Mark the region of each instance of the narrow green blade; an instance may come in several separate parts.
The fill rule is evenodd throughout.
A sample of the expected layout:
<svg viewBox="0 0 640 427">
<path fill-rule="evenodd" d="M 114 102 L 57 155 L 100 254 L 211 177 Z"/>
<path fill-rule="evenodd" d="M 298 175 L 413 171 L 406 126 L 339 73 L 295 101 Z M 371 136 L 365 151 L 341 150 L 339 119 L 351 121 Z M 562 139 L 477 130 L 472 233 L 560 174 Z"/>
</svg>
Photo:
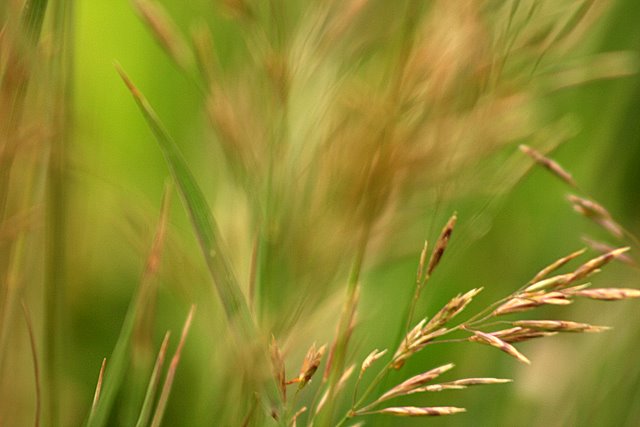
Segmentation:
<svg viewBox="0 0 640 427">
<path fill-rule="evenodd" d="M 160 378 L 160 374 L 162 369 L 165 357 L 170 334 L 168 331 L 165 336 L 160 349 L 151 375 L 146 393 L 136 426 L 137 427 L 143 427 L 147 426 L 151 412 Z"/>
<path fill-rule="evenodd" d="M 166 232 L 166 225 L 168 220 L 170 187 L 166 187 L 164 192 L 161 212 L 153 243 L 150 250 L 145 268 L 136 294 L 130 304 L 117 341 L 104 375 L 101 390 L 93 406 L 86 427 L 102 427 L 106 425 L 109 419 L 113 404 L 122 384 L 130 362 L 130 350 L 132 343 L 132 338 L 137 322 L 142 316 L 149 298 L 150 287 L 158 269 L 158 261 L 161 253 Z"/>
<path fill-rule="evenodd" d="M 248 338 L 254 336 L 254 325 L 244 296 L 232 270 L 230 262 L 222 245 L 218 228 L 203 194 L 190 171 L 185 160 L 176 144 L 160 121 L 157 115 L 141 92 L 137 89 L 121 68 L 117 67 L 119 73 L 131 92 L 144 117 L 151 129 L 161 149 L 181 195 L 184 205 L 188 212 L 218 294 L 231 327 L 241 333 L 243 338 Z"/>
</svg>

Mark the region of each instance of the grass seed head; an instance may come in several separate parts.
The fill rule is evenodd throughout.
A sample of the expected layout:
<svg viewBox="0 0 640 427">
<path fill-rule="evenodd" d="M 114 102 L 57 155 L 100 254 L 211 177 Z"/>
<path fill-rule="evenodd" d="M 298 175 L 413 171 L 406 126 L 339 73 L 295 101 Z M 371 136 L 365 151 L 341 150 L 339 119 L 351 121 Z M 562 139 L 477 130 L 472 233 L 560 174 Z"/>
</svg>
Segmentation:
<svg viewBox="0 0 640 427">
<path fill-rule="evenodd" d="M 272 364 L 273 374 L 275 380 L 283 401 L 286 401 L 286 379 L 284 358 L 283 358 L 277 343 L 276 339 L 272 336 L 270 347 L 270 355 Z"/>
<path fill-rule="evenodd" d="M 511 356 L 515 358 L 522 363 L 531 364 L 528 358 L 518 351 L 515 347 L 499 338 L 493 335 L 479 331 L 472 331 L 477 338 L 477 342 L 483 343 L 495 347 Z"/>
<path fill-rule="evenodd" d="M 187 44 L 169 15 L 160 4 L 150 0 L 134 0 L 133 3 L 138 13 L 148 26 L 156 39 L 160 45 L 175 62 L 183 69 L 188 69 L 192 62 L 192 54 Z"/>
<path fill-rule="evenodd" d="M 454 213 L 443 228 L 439 236 L 434 249 L 431 255 L 428 266 L 427 271 L 427 275 L 431 275 L 434 270 L 440 262 L 441 259 L 447 247 L 457 221 L 457 215 Z"/>
<path fill-rule="evenodd" d="M 303 364 L 298 377 L 294 382 L 299 382 L 299 388 L 303 388 L 311 379 L 316 372 L 321 362 L 323 356 L 326 350 L 326 344 L 317 349 L 315 342 L 308 351 L 303 362 Z"/>
<path fill-rule="evenodd" d="M 366 370 L 374 363 L 382 357 L 387 353 L 387 349 L 380 351 L 377 349 L 375 349 L 366 357 L 361 366 L 360 375 L 361 379 L 363 375 Z"/>
<path fill-rule="evenodd" d="M 581 289 L 573 291 L 569 291 L 571 296 L 580 296 L 596 300 L 611 301 L 629 299 L 640 298 L 640 290 L 636 289 L 622 288 L 598 288 L 596 289 Z"/>
<path fill-rule="evenodd" d="M 453 368 L 454 364 L 450 363 L 436 368 L 410 378 L 409 379 L 394 387 L 382 395 L 376 402 L 380 402 L 399 396 L 410 394 L 415 389 L 436 378 L 445 372 Z"/>
<path fill-rule="evenodd" d="M 424 329 L 424 332 L 430 332 L 444 325 L 464 310 L 464 309 L 472 300 L 476 295 L 482 291 L 482 287 L 481 288 L 473 289 L 464 294 L 459 294 L 448 302 L 427 324 Z"/>
<path fill-rule="evenodd" d="M 450 384 L 467 386 L 480 385 L 488 385 L 509 383 L 513 381 L 512 379 L 488 378 L 485 377 L 481 378 L 468 378 L 456 380 L 451 382 Z"/>
<path fill-rule="evenodd" d="M 517 326 L 508 329 L 491 332 L 490 334 L 508 343 L 514 343 L 526 341 L 537 338 L 539 338 L 556 335 L 556 332 L 550 332 L 531 329 Z M 476 342 L 479 340 L 476 336 L 469 339 Z"/>
<path fill-rule="evenodd" d="M 422 327 L 418 330 L 417 326 L 405 337 L 395 354 L 391 366 L 396 370 L 402 367 L 407 359 L 424 348 L 431 341 L 447 332 L 447 328 L 441 328 L 432 332 L 427 332 L 422 326 L 424 320 L 418 324 Z"/>
<path fill-rule="evenodd" d="M 468 378 L 464 379 L 461 379 L 445 383 L 429 385 L 412 390 L 411 394 L 423 392 L 439 392 L 445 390 L 458 390 L 465 389 L 469 386 L 482 385 L 487 385 L 507 383 L 513 381 L 510 379 L 486 378 Z"/>
<path fill-rule="evenodd" d="M 529 283 L 532 284 L 540 281 L 551 273 L 557 270 L 572 260 L 582 255 L 587 249 L 581 249 L 570 254 L 555 261 L 537 273 L 534 277 Z"/>
<path fill-rule="evenodd" d="M 591 200 L 571 194 L 566 197 L 572 205 L 575 211 L 584 216 L 590 219 L 602 227 L 617 238 L 622 238 L 624 234 L 624 229 L 614 220 L 609 212 L 601 205 Z"/>
<path fill-rule="evenodd" d="M 428 250 L 428 242 L 429 241 L 425 240 L 423 248 L 421 252 L 418 269 L 417 271 L 416 280 L 417 283 L 421 283 L 424 279 L 424 267 L 425 267 Z"/>
<path fill-rule="evenodd" d="M 570 295 L 564 292 L 555 291 L 549 292 L 538 291 L 533 293 L 528 292 L 519 294 L 504 303 L 494 310 L 493 315 L 494 316 L 504 315 L 519 312 L 527 311 L 545 304 L 552 305 L 568 305 L 572 303 Z"/>
<path fill-rule="evenodd" d="M 536 292 L 545 290 L 554 289 L 561 287 L 566 284 L 572 279 L 573 275 L 572 273 L 568 273 L 554 276 L 549 278 L 536 281 L 526 288 L 525 287 L 525 292 Z"/>
<path fill-rule="evenodd" d="M 582 240 L 590 247 L 595 251 L 604 254 L 611 251 L 616 248 L 604 242 L 597 241 L 583 235 Z M 633 267 L 639 267 L 636 261 L 628 254 L 625 253 L 618 255 L 617 260 L 625 263 Z"/>
<path fill-rule="evenodd" d="M 446 406 L 444 407 L 417 407 L 407 406 L 405 407 L 391 407 L 372 412 L 372 413 L 387 414 L 398 416 L 416 417 L 429 416 L 437 416 L 450 415 L 467 411 L 463 408 Z"/>
<path fill-rule="evenodd" d="M 530 157 L 539 165 L 543 167 L 549 171 L 554 175 L 569 185 L 575 188 L 577 185 L 574 180 L 571 174 L 561 167 L 558 163 L 542 154 L 536 150 L 526 145 L 520 145 L 520 150 L 524 153 Z"/>
<path fill-rule="evenodd" d="M 570 321 L 552 320 L 525 320 L 513 322 L 513 325 L 530 329 L 546 331 L 569 332 L 599 332 L 611 329 L 604 326 L 594 326 L 589 324 Z"/>
<path fill-rule="evenodd" d="M 628 251 L 631 248 L 627 247 L 622 247 L 611 251 L 590 260 L 575 270 L 569 282 L 573 282 L 584 278 L 589 276 L 614 259 Z"/>
</svg>

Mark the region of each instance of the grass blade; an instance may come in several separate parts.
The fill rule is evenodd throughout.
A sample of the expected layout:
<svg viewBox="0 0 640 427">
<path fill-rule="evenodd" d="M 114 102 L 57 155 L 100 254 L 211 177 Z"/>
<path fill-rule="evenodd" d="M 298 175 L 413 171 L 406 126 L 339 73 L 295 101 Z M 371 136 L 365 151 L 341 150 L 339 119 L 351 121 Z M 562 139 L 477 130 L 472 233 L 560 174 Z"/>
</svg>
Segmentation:
<svg viewBox="0 0 640 427">
<path fill-rule="evenodd" d="M 103 358 L 102 364 L 100 369 L 93 400 L 89 417 L 89 423 L 91 423 L 95 416 L 96 410 L 97 405 L 100 399 L 100 398 L 106 365 L 107 358 Z"/>
<path fill-rule="evenodd" d="M 160 378 L 160 373 L 163 366 L 170 335 L 170 332 L 167 332 L 163 340 L 150 378 L 148 387 L 145 396 L 138 420 L 137 419 L 136 427 L 142 427 L 148 425 L 148 421 L 151 413 L 151 409 L 153 404 L 157 388 Z"/>
<path fill-rule="evenodd" d="M 30 314 L 24 300 L 22 303 L 22 307 L 28 331 L 33 362 L 36 393 L 35 396 L 35 419 L 34 423 L 35 427 L 39 427 L 40 423 L 41 409 L 41 388 L 40 373 L 37 354 L 36 341 Z"/>
<path fill-rule="evenodd" d="M 168 216 L 170 187 L 166 186 L 164 193 L 160 217 L 152 246 L 150 250 L 137 294 L 129 306 L 119 337 L 112 354 L 109 368 L 105 373 L 101 396 L 95 405 L 87 423 L 87 427 L 102 427 L 107 423 L 113 403 L 123 380 L 130 360 L 128 356 L 131 346 L 133 333 L 144 311 L 153 278 L 157 272 L 165 235 Z"/>
<path fill-rule="evenodd" d="M 159 427 L 163 417 L 169 397 L 179 362 L 186 338 L 192 322 L 195 311 L 195 305 L 192 305 L 182 330 L 181 338 L 168 370 L 154 415 L 151 426 L 154 427 Z"/>
<path fill-rule="evenodd" d="M 193 225 L 207 265 L 212 277 L 230 325 L 242 329 L 244 338 L 252 336 L 254 328 L 246 300 L 236 279 L 222 244 L 219 231 L 205 198 L 188 167 L 186 162 L 175 142 L 171 137 L 146 99 L 121 68 L 117 66 L 117 70 L 129 89 L 158 142 L 178 188 Z"/>
</svg>

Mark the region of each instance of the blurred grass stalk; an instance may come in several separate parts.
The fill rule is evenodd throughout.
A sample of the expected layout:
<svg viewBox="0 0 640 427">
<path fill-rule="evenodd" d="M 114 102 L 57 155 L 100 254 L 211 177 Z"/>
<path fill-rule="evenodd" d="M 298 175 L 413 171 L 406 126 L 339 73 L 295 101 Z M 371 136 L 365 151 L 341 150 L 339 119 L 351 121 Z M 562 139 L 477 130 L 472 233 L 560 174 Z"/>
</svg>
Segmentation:
<svg viewBox="0 0 640 427">
<path fill-rule="evenodd" d="M 536 115 L 548 93 L 595 79 L 627 74 L 626 61 L 606 61 L 605 72 L 594 76 L 580 72 L 585 66 L 562 61 L 584 35 L 601 12 L 592 0 L 559 3 L 528 1 L 461 3 L 438 1 L 427 6 L 416 0 L 403 1 L 378 32 L 358 21 L 381 4 L 366 1 L 324 2 L 302 11 L 282 0 L 261 3 L 224 1 L 239 27 L 247 51 L 238 56 L 242 72 L 226 73 L 215 67 L 206 30 L 196 33 L 194 54 L 160 4 L 147 0 L 136 0 L 135 5 L 160 45 L 182 70 L 188 71 L 184 58 L 195 57 L 201 68 L 209 117 L 229 167 L 248 200 L 256 249 L 248 289 L 250 303 L 246 305 L 242 288 L 233 271 L 214 218 L 180 151 L 145 98 L 121 71 L 123 77 L 154 134 L 177 183 L 233 334 L 238 317 L 247 330 L 255 328 L 248 307 L 253 307 L 259 331 L 286 337 L 327 298 L 342 273 L 345 258 L 354 260 L 347 281 L 345 301 L 321 386 L 328 392 L 309 417 L 322 426 L 332 426 L 339 385 L 347 372 L 346 362 L 357 309 L 359 282 L 365 256 L 372 240 L 388 243 L 393 214 L 402 215 L 407 196 L 428 188 L 445 188 L 469 167 L 521 140 L 538 139 L 552 126 Z M 487 181 L 472 176 L 480 184 L 462 189 L 467 193 L 500 193 L 518 179 Z M 284 391 L 282 402 L 263 402 L 281 424 L 291 411 Z M 337 241 L 334 252 L 319 247 L 331 237 Z M 460 187 L 454 186 L 448 197 L 457 199 Z M 316 355 L 313 370 L 317 369 L 321 355 Z M 406 323 L 400 323 L 400 333 L 406 333 Z M 302 376 L 300 388 L 310 379 Z M 325 277 L 313 272 L 330 271 Z M 424 415 L 430 411 L 412 411 Z"/>
<path fill-rule="evenodd" d="M 65 315 L 67 306 L 65 289 L 67 260 L 67 210 L 66 155 L 68 145 L 72 137 L 73 113 L 74 109 L 73 92 L 74 1 L 54 0 L 52 4 L 53 31 L 52 62 L 50 76 L 50 84 L 52 95 L 48 110 L 51 115 L 52 129 L 47 174 L 47 195 L 46 206 L 47 230 L 44 323 L 44 355 L 47 384 L 47 406 L 50 425 L 55 426 L 61 423 L 62 402 L 64 398 L 64 389 L 61 385 L 61 373 L 63 368 L 64 352 L 66 338 Z"/>
<path fill-rule="evenodd" d="M 63 393 L 60 385 L 61 353 L 65 334 L 62 319 L 65 303 L 64 279 L 66 260 L 65 224 L 66 218 L 65 147 L 71 136 L 73 36 L 73 3 L 68 1 L 27 0 L 21 12 L 17 2 L 9 2 L 3 7 L 8 20 L 5 29 L 6 62 L 0 87 L 2 106 L 0 173 L 0 219 L 3 225 L 9 224 L 17 217 L 33 211 L 40 203 L 40 182 L 45 181 L 45 210 L 46 224 L 44 312 L 42 334 L 44 401 L 44 415 L 47 425 L 56 426 L 61 423 L 60 402 Z M 26 293 L 25 282 L 33 277 L 23 270 L 34 257 L 32 241 L 27 242 L 27 231 L 32 228 L 32 218 L 27 217 L 27 225 L 16 229 L 14 238 L 5 240 L 2 245 L 2 273 L 5 285 L 2 294 L 2 328 L 0 340 L 0 368 L 5 368 L 7 347 L 18 300 Z M 52 38 L 46 50 L 39 42 L 46 16 L 50 16 Z M 35 133 L 25 140 L 25 131 L 35 119 Z M 20 25 L 12 25 L 12 17 L 21 15 Z M 22 201 L 16 205 L 11 199 L 17 194 Z M 44 91 L 44 97 L 38 98 L 35 94 Z M 45 168 L 39 167 L 41 162 L 46 164 Z M 44 105 L 39 104 L 45 98 Z"/>
<path fill-rule="evenodd" d="M 224 0 L 241 35 L 232 61 L 221 67 L 210 29 L 202 24 L 189 43 L 158 2 L 134 0 L 135 7 L 169 57 L 201 89 L 208 119 L 229 171 L 230 186 L 242 193 L 249 217 L 236 219 L 255 248 L 246 283 L 234 270 L 235 259 L 187 160 L 150 104 L 122 70 L 118 69 L 159 144 L 190 220 L 225 317 L 233 346 L 221 377 L 233 380 L 236 394 L 220 393 L 233 406 L 218 423 L 259 422 L 270 416 L 281 425 L 297 421 L 296 400 L 321 363 L 325 347 L 312 345 L 299 376 L 287 382 L 284 357 L 308 347 L 309 333 L 325 333 L 311 322 L 336 296 L 345 294 L 332 347 L 306 416 L 318 426 L 332 426 L 349 399 L 340 394 L 355 365 L 348 365 L 357 354 L 351 341 L 356 323 L 361 281 L 369 262 L 388 256 L 400 226 L 414 239 L 416 217 L 430 208 L 470 194 L 493 199 L 516 182 L 522 172 L 491 158 L 510 154 L 513 143 L 532 140 L 548 147 L 567 138 L 563 123 L 548 123 L 542 113 L 545 97 L 558 90 L 598 78 L 616 77 L 628 73 L 628 57 L 616 54 L 589 59 L 598 72 L 585 72 L 587 60 L 572 62 L 569 54 L 599 14 L 593 0 L 569 2 L 509 1 L 464 2 L 405 0 L 391 14 L 384 2 L 361 0 L 316 2 L 308 8 L 283 0 L 264 2 Z M 67 152 L 73 126 L 73 2 L 27 0 L 20 25 L 5 31 L 2 42 L 11 46 L 1 83 L 0 220 L 3 228 L 45 199 L 45 266 L 42 335 L 44 420 L 53 427 L 65 419 L 61 381 L 66 338 L 65 327 L 67 248 Z M 99 427 L 109 424 L 119 412 L 117 400 L 130 370 L 141 378 L 146 361 L 135 366 L 137 330 L 152 336 L 148 302 L 155 303 L 155 280 L 170 207 L 166 190 L 156 235 L 137 291 L 130 304 L 114 349 L 101 370 L 87 425 Z M 398 322 L 398 351 L 343 416 L 342 423 L 352 416 L 379 413 L 422 416 L 454 414 L 461 408 L 387 408 L 371 412 L 372 407 L 388 398 L 386 375 L 440 334 L 442 326 L 466 307 L 478 290 L 453 298 L 431 321 L 412 326 L 422 288 L 442 255 L 453 228 L 454 215 L 436 242 L 424 276 L 425 248 L 413 298 L 407 302 L 407 318 Z M 27 269 L 31 246 L 24 228 L 0 244 L 3 283 L 0 340 L 0 372 L 4 369 L 17 306 L 32 275 Z M 162 343 L 136 418 L 139 425 L 161 424 L 193 312 L 192 307 L 159 397 L 157 393 L 168 344 L 168 334 Z M 513 346 L 477 328 L 487 316 L 445 330 L 472 334 L 474 338 L 528 362 Z M 31 115 L 42 135 L 33 152 L 21 151 L 23 116 Z M 398 395 L 416 392 L 415 386 L 453 367 L 448 363 L 411 382 Z M 272 333 L 279 372 L 271 379 L 265 340 Z M 45 47 L 38 42 L 48 7 L 53 37 Z M 554 294 L 563 305 L 580 292 L 607 297 L 607 289 Z M 29 86 L 38 88 L 45 104 L 31 106 Z M 485 162 L 500 169 L 485 174 L 473 165 Z M 555 163 L 540 154 L 533 157 L 553 172 Z M 286 386 L 299 384 L 293 399 L 287 402 Z M 0 6 L 11 17 L 19 1 Z M 455 389 L 474 383 L 469 379 L 447 384 Z M 382 398 L 366 403 L 376 389 Z M 15 176 L 17 162 L 28 167 Z M 574 323 L 560 322 L 551 325 L 566 328 Z M 409 347 L 412 332 L 419 341 Z"/>
</svg>

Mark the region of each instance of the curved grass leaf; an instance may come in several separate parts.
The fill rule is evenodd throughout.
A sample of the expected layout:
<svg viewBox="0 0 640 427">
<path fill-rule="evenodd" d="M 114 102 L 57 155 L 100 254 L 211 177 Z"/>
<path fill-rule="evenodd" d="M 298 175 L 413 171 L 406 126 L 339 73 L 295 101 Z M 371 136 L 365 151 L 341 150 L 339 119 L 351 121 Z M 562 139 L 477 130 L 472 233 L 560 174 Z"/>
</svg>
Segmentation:
<svg viewBox="0 0 640 427">
<path fill-rule="evenodd" d="M 218 228 L 203 194 L 190 171 L 186 162 L 177 145 L 162 124 L 157 115 L 146 99 L 121 68 L 117 66 L 117 70 L 132 94 L 136 102 L 153 133 L 161 149 L 189 215 L 207 265 L 229 322 L 233 329 L 239 328 L 244 339 L 253 336 L 254 327 L 245 298 L 238 283 L 222 245 Z"/>
</svg>

